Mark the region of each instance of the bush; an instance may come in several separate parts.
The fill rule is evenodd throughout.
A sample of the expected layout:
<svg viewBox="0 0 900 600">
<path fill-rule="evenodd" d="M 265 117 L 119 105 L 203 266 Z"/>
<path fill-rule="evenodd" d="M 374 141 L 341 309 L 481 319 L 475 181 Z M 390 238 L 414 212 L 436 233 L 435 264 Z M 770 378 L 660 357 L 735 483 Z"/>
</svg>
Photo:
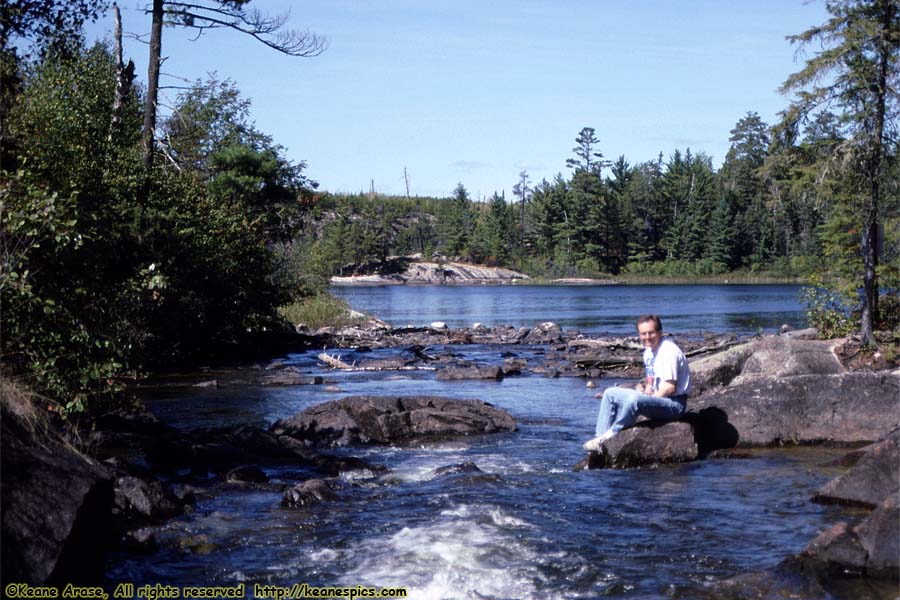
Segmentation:
<svg viewBox="0 0 900 600">
<path fill-rule="evenodd" d="M 806 307 L 806 314 L 808 323 L 817 329 L 821 337 L 826 338 L 840 337 L 848 335 L 854 331 L 855 325 L 851 315 L 851 310 L 847 305 L 847 298 L 826 286 L 820 278 L 815 276 L 810 279 L 809 285 L 801 291 L 800 300 Z"/>
<path fill-rule="evenodd" d="M 279 309 L 279 313 L 293 325 L 304 325 L 311 330 L 315 330 L 319 328 L 328 326 L 335 327 L 343 327 L 360 324 L 366 321 L 365 317 L 352 312 L 346 301 L 334 297 L 327 293 L 323 293 L 296 301 Z"/>
<path fill-rule="evenodd" d="M 900 295 L 896 292 L 892 293 L 884 293 L 879 298 L 879 310 L 878 321 L 874 324 L 875 330 L 890 331 L 900 331 Z"/>
</svg>

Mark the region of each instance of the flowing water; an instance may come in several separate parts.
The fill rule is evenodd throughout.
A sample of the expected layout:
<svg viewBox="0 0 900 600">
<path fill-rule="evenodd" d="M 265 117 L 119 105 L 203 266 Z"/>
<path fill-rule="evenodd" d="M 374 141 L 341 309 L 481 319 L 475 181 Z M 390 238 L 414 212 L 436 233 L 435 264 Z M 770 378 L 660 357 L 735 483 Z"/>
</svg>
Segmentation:
<svg viewBox="0 0 900 600">
<path fill-rule="evenodd" d="M 823 449 L 759 450 L 746 459 L 712 459 L 689 464 L 642 469 L 574 472 L 572 468 L 584 455 L 580 444 L 591 436 L 598 403 L 583 379 L 524 376 L 495 381 L 436 381 L 431 371 L 373 373 L 329 372 L 324 374 L 342 393 L 327 392 L 324 385 L 271 388 L 235 385 L 209 389 L 171 389 L 146 396 L 147 405 L 166 422 L 179 427 L 248 423 L 264 426 L 312 405 L 347 395 L 426 394 L 481 399 L 508 410 L 518 422 L 518 431 L 408 448 L 358 447 L 334 452 L 362 457 L 390 469 L 386 474 L 348 473 L 339 500 L 293 510 L 279 508 L 280 492 L 215 484 L 200 497 L 194 513 L 169 521 L 156 532 L 161 548 L 151 555 L 115 555 L 108 566 L 107 588 L 123 582 L 180 586 L 224 586 L 254 584 L 406 588 L 411 599 L 690 598 L 713 592 L 721 579 L 771 567 L 790 554 L 800 551 L 816 534 L 844 516 L 840 509 L 810 503 L 810 496 L 837 472 L 820 465 L 843 452 Z M 286 356 L 286 363 L 309 373 L 322 373 L 313 352 Z M 308 476 L 292 468 L 266 468 L 273 481 L 291 484 Z M 473 346 L 446 348 L 465 357 L 499 355 L 499 349 Z M 472 462 L 482 471 L 435 476 L 435 468 Z M 504 347 L 523 359 L 543 352 L 542 347 Z M 222 381 L 243 376 L 235 372 L 212 374 Z M 371 358 L 397 351 L 383 350 L 365 355 Z M 348 362 L 360 356 L 345 351 Z"/>
</svg>

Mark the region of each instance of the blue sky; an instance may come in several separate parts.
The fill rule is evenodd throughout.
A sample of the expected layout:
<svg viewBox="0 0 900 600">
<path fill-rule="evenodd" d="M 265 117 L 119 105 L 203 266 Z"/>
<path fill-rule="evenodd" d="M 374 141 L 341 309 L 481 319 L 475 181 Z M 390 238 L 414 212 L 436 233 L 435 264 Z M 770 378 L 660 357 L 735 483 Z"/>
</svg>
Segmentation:
<svg viewBox="0 0 900 600">
<path fill-rule="evenodd" d="M 316 59 L 286 57 L 245 36 L 230 32 L 210 32 L 194 42 L 192 31 L 167 28 L 163 35 L 164 73 L 193 81 L 215 71 L 220 79 L 232 79 L 251 102 L 256 126 L 286 148 L 289 159 L 308 162 L 307 174 L 326 191 L 356 193 L 373 187 L 380 193 L 405 194 L 404 167 L 412 195 L 448 196 L 461 181 L 475 201 L 505 189 L 508 199 L 521 171 L 527 171 L 532 182 L 569 172 L 565 166 L 581 127 L 594 127 L 606 159 L 623 155 L 632 164 L 669 156 L 677 149 L 707 153 L 719 167 L 729 146 L 729 132 L 747 111 L 755 111 L 770 125 L 789 101 L 776 90 L 789 74 L 802 68 L 802 59 L 784 37 L 824 22 L 828 16 L 822 1 L 786 0 L 367 0 L 313 0 L 300 2 L 257 0 L 250 5 L 272 15 L 290 11 L 288 27 L 309 30 L 328 38 L 328 49 Z M 125 32 L 137 33 L 150 31 L 143 0 L 120 0 Z M 147 47 L 126 39 L 126 54 L 136 62 L 139 80 L 146 82 Z M 89 38 L 107 36 L 114 26 L 111 15 L 88 29 Z M 183 85 L 183 81 L 168 75 L 162 85 Z M 168 89 L 162 102 L 172 102 L 178 90 Z"/>
</svg>

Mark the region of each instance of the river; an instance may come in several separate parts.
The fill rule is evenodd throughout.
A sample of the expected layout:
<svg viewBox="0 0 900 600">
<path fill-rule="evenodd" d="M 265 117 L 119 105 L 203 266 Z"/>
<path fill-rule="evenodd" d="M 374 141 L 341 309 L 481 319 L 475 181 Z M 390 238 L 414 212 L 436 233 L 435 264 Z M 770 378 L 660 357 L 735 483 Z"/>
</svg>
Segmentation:
<svg viewBox="0 0 900 600">
<path fill-rule="evenodd" d="M 772 567 L 843 516 L 841 509 L 810 503 L 810 496 L 837 472 L 820 466 L 843 451 L 823 449 L 756 450 L 749 459 L 712 459 L 689 464 L 646 469 L 574 472 L 571 467 L 583 457 L 582 442 L 591 436 L 598 403 L 582 379 L 526 376 L 494 381 L 436 381 L 433 372 L 323 372 L 312 351 L 283 357 L 286 363 L 309 373 L 323 373 L 341 393 L 327 392 L 325 386 L 265 387 L 226 385 L 215 388 L 166 389 L 146 396 L 147 405 L 165 421 L 180 428 L 248 423 L 264 426 L 318 403 L 353 394 L 428 394 L 486 400 L 512 413 L 519 431 L 408 448 L 367 447 L 338 450 L 388 467 L 389 475 L 359 473 L 348 476 L 340 499 L 296 510 L 281 509 L 279 492 L 207 481 L 194 512 L 158 527 L 159 551 L 145 555 L 115 555 L 108 565 L 106 586 L 111 590 L 120 582 L 182 586 L 280 585 L 403 587 L 415 599 L 716 598 L 717 580 Z M 354 306 L 396 322 L 426 323 L 438 319 L 451 323 L 546 320 L 625 332 L 633 314 L 653 309 L 649 303 L 622 299 L 599 306 L 597 298 L 622 293 L 623 287 L 567 290 L 580 299 L 557 302 L 559 291 L 533 286 L 517 288 L 372 288 L 343 290 Z M 706 297 L 701 289 L 680 290 L 669 286 L 664 314 L 670 329 L 712 329 L 711 325 L 740 322 L 753 329 L 786 322 L 803 325 L 787 299 L 794 291 L 780 286 L 776 290 L 741 286 L 738 295 Z M 484 474 L 433 477 L 433 469 L 472 461 Z M 502 360 L 497 349 L 470 346 L 451 348 L 463 358 Z M 273 481 L 291 484 L 308 475 L 286 467 L 265 469 Z M 541 347 L 505 347 L 520 358 L 542 353 Z M 759 311 L 741 309 L 734 296 L 758 301 Z M 761 299 L 774 294 L 778 299 L 773 310 Z M 219 373 L 216 377 L 240 379 L 240 373 Z M 366 356 L 389 355 L 393 350 L 379 350 Z M 856 590 L 845 598 L 861 598 Z"/>
<path fill-rule="evenodd" d="M 547 321 L 586 332 L 620 334 L 634 332 L 634 318 L 640 314 L 656 313 L 662 315 L 666 331 L 679 332 L 700 330 L 749 334 L 775 331 L 783 324 L 805 327 L 805 317 L 799 298 L 802 286 L 794 284 L 751 285 L 747 284 L 710 284 L 706 285 L 600 285 L 578 286 L 543 285 L 471 286 L 376 286 L 332 287 L 332 293 L 348 301 L 353 308 L 375 315 L 395 326 L 425 325 L 439 320 L 452 327 L 465 327 L 479 321 L 485 325 L 506 324 L 530 326 Z"/>
</svg>

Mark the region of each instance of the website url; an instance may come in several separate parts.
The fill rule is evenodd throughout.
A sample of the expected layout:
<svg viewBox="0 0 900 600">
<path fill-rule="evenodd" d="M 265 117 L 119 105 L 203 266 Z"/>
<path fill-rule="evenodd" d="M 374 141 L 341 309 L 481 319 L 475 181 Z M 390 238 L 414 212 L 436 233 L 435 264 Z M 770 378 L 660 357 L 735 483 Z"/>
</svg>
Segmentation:
<svg viewBox="0 0 900 600">
<path fill-rule="evenodd" d="M 283 586 L 254 584 L 254 598 L 272 598 L 276 600 L 310 598 L 406 598 L 408 593 L 406 588 L 383 588 L 369 587 L 360 585 L 348 587 L 321 587 L 311 586 L 305 582 L 287 587 Z"/>
</svg>

